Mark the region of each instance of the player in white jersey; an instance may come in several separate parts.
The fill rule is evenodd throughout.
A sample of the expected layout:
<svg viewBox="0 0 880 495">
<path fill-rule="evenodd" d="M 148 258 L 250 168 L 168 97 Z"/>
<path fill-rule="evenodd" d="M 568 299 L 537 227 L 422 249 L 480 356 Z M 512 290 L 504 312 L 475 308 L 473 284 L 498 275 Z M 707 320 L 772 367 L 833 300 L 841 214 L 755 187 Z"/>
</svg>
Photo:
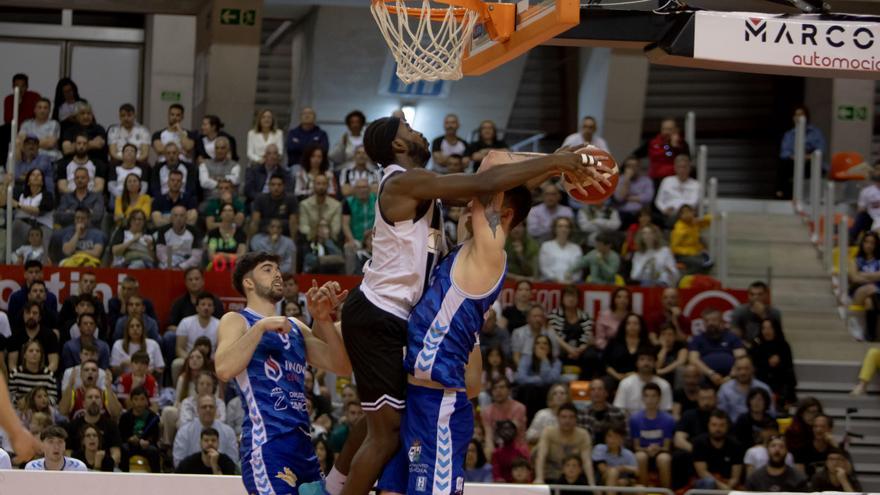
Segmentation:
<svg viewBox="0 0 880 495">
<path fill-rule="evenodd" d="M 355 427 L 327 480 L 327 490 L 334 495 L 362 495 L 370 490 L 384 466 L 398 448 L 401 411 L 405 403 L 406 375 L 403 365 L 403 349 L 406 345 L 407 319 L 412 308 L 422 295 L 436 262 L 444 253 L 445 245 L 439 199 L 461 203 L 475 196 L 485 196 L 525 184 L 532 188 L 552 176 L 565 172 L 580 184 L 592 179 L 610 187 L 602 174 L 605 170 L 591 156 L 564 152 L 529 159 L 477 175 L 463 174 L 440 175 L 423 169 L 431 155 L 427 140 L 407 123 L 395 117 L 380 118 L 370 124 L 364 133 L 364 146 L 371 159 L 384 167 L 378 195 L 373 236 L 373 257 L 364 267 L 364 277 L 359 287 L 352 292 L 342 309 L 342 333 L 353 368 L 359 396 L 365 413 L 366 434 L 361 424 Z"/>
</svg>

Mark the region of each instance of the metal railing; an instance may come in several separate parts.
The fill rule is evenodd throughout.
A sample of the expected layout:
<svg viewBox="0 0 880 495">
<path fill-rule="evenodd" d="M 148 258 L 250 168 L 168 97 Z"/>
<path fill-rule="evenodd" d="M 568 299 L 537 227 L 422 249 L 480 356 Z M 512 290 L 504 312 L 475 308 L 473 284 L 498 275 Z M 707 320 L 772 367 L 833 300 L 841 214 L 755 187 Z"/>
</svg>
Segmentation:
<svg viewBox="0 0 880 495">
<path fill-rule="evenodd" d="M 706 200 L 701 203 L 706 203 L 707 212 L 711 217 L 711 222 L 709 226 L 709 235 L 707 244 L 708 252 L 711 258 L 716 260 L 719 253 L 718 242 L 718 229 L 719 225 L 717 197 L 718 183 L 717 178 L 713 177 L 708 180 L 708 192 Z"/>
<path fill-rule="evenodd" d="M 803 186 L 805 159 L 805 145 L 806 119 L 803 115 L 796 119 L 795 133 L 794 154 L 794 175 L 792 188 L 792 197 L 796 213 L 803 213 Z"/>
<path fill-rule="evenodd" d="M 849 305 L 848 284 L 848 255 L 849 245 L 848 216 L 842 214 L 838 227 L 838 284 L 838 298 L 841 304 L 845 306 Z"/>
<path fill-rule="evenodd" d="M 7 158 L 7 174 L 13 178 L 7 186 L 6 209 L 6 231 L 5 262 L 10 264 L 12 251 L 13 213 L 13 188 L 15 181 L 16 154 L 19 114 L 19 109 L 21 96 L 19 87 L 15 87 L 13 93 L 13 118 L 11 124 L 9 151 Z"/>
<path fill-rule="evenodd" d="M 822 256 L 823 266 L 829 273 L 833 272 L 832 262 L 833 240 L 833 234 L 835 226 L 834 217 L 835 213 L 834 194 L 834 183 L 828 180 L 825 185 L 824 212 L 824 217 L 822 237 Z"/>
<path fill-rule="evenodd" d="M 708 198 L 707 183 L 708 151 L 707 146 L 703 145 L 698 148 L 697 160 L 696 177 L 699 184 L 700 200 L 699 214 L 702 215 L 706 213 L 706 198 Z"/>
<path fill-rule="evenodd" d="M 691 151 L 697 149 L 696 136 L 696 116 L 694 111 L 687 111 L 685 118 L 684 126 L 685 132 L 685 141 L 689 146 Z"/>
<path fill-rule="evenodd" d="M 718 243 L 717 248 L 718 256 L 715 260 L 716 266 L 716 277 L 720 282 L 723 287 L 728 287 L 728 247 L 727 243 L 728 231 L 728 216 L 727 212 L 721 212 L 718 216 Z"/>
<path fill-rule="evenodd" d="M 815 150 L 812 155 L 810 165 L 811 172 L 810 179 L 810 219 L 813 227 L 812 242 L 817 243 L 819 239 L 819 224 L 821 212 L 821 198 L 822 194 L 821 187 L 821 176 L 822 154 L 821 150 Z"/>
<path fill-rule="evenodd" d="M 561 491 L 570 492 L 590 493 L 603 492 L 623 493 L 632 494 L 630 493 L 642 494 L 646 493 L 668 495 L 674 495 L 673 491 L 667 488 L 655 487 L 645 488 L 647 487 L 631 487 L 609 486 L 593 486 L 571 485 L 549 485 L 550 491 L 552 495 L 560 495 Z"/>
</svg>

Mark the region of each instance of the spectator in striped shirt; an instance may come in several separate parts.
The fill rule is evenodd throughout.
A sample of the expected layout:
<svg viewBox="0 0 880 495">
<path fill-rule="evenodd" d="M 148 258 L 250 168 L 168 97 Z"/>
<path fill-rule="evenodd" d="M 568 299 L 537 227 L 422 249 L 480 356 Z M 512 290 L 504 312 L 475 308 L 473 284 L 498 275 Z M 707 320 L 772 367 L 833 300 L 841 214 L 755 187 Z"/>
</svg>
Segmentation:
<svg viewBox="0 0 880 495">
<path fill-rule="evenodd" d="M 52 404 L 57 403 L 57 384 L 52 370 L 47 367 L 45 355 L 43 347 L 38 340 L 26 342 L 21 351 L 18 366 L 10 371 L 9 388 L 13 401 L 17 401 L 23 398 L 33 389 L 37 387 L 45 387 L 49 392 Z"/>
<path fill-rule="evenodd" d="M 376 193 L 378 190 L 379 183 L 381 176 L 375 168 L 369 161 L 369 158 L 363 146 L 358 146 L 355 151 L 354 158 L 354 164 L 351 168 L 344 170 L 340 173 L 340 188 L 343 197 L 347 197 L 355 193 L 357 183 L 361 180 L 367 180 L 371 192 Z"/>
</svg>

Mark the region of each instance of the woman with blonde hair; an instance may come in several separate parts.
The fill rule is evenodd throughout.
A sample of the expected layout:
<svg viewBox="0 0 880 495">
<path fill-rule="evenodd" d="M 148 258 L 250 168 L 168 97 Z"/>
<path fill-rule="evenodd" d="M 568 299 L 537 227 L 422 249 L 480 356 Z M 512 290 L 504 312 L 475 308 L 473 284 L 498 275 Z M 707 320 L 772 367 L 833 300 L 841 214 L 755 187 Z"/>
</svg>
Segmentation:
<svg viewBox="0 0 880 495">
<path fill-rule="evenodd" d="M 549 388 L 546 401 L 547 407 L 538 411 L 535 415 L 526 433 L 526 439 L 531 444 L 536 443 L 540 438 L 541 434 L 546 427 L 557 426 L 558 422 L 557 417 L 558 410 L 561 405 L 570 401 L 569 386 L 558 382 Z"/>
<path fill-rule="evenodd" d="M 276 120 L 272 111 L 264 108 L 258 111 L 255 115 L 253 128 L 248 131 L 247 140 L 247 155 L 250 165 L 258 164 L 263 162 L 266 149 L 270 144 L 275 144 L 279 151 L 284 151 L 283 132 L 277 126 Z"/>
<path fill-rule="evenodd" d="M 636 249 L 632 259 L 631 280 L 644 286 L 657 286 L 676 287 L 680 275 L 675 259 L 670 249 L 662 244 L 662 235 L 659 229 L 653 225 L 647 225 L 639 229 L 635 239 Z"/>
<path fill-rule="evenodd" d="M 161 376 L 165 364 L 159 344 L 146 336 L 145 326 L 142 319 L 138 317 L 129 317 L 125 324 L 123 338 L 115 342 L 111 351 L 110 364 L 115 376 L 121 375 L 131 370 L 131 356 L 140 349 L 150 355 L 150 370 L 154 375 Z"/>
</svg>

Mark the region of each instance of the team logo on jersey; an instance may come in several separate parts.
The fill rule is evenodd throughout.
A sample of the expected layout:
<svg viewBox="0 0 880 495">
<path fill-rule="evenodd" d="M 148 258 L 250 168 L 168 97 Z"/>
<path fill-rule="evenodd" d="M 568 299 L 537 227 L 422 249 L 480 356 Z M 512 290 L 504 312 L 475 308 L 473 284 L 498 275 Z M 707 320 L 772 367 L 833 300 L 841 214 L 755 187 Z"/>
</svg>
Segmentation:
<svg viewBox="0 0 880 495">
<path fill-rule="evenodd" d="M 425 491 L 426 489 L 426 477 L 424 476 L 420 476 L 417 478 L 416 485 L 416 490 L 419 491 Z"/>
<path fill-rule="evenodd" d="M 420 457 L 421 451 L 421 445 L 419 440 L 416 440 L 411 446 L 408 452 L 408 457 L 411 463 L 417 462 Z"/>
<path fill-rule="evenodd" d="M 281 479 L 285 482 L 292 487 L 296 487 L 297 477 L 292 471 L 289 467 L 284 467 L 284 471 L 276 473 L 276 478 Z"/>
<path fill-rule="evenodd" d="M 270 356 L 265 360 L 264 367 L 264 371 L 266 376 L 273 381 L 277 383 L 281 378 L 283 374 L 281 365 Z"/>
</svg>

